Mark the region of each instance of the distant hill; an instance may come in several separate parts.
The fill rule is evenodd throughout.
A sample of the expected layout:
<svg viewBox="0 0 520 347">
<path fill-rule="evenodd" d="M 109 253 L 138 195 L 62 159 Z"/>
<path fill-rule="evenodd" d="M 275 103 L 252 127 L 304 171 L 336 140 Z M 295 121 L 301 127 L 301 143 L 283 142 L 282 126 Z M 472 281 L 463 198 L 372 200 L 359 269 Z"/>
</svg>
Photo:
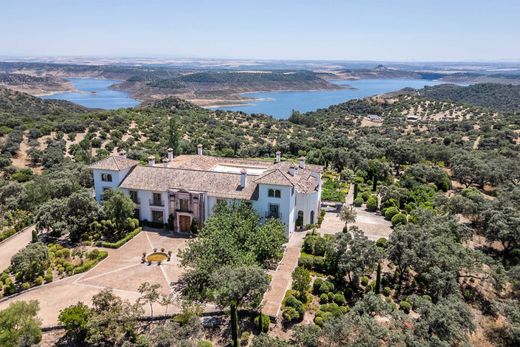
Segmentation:
<svg viewBox="0 0 520 347">
<path fill-rule="evenodd" d="M 0 114 L 2 113 L 14 115 L 30 115 L 28 116 L 55 114 L 60 114 L 66 112 L 87 112 L 89 109 L 79 105 L 63 100 L 46 100 L 23 93 L 11 90 L 7 88 L 0 87 Z"/>
<path fill-rule="evenodd" d="M 520 85 L 515 85 L 488 83 L 483 83 L 466 86 L 460 86 L 452 84 L 448 84 L 426 87 L 418 91 L 420 96 L 432 99 L 449 101 L 490 108 L 504 112 L 520 111 Z"/>
</svg>

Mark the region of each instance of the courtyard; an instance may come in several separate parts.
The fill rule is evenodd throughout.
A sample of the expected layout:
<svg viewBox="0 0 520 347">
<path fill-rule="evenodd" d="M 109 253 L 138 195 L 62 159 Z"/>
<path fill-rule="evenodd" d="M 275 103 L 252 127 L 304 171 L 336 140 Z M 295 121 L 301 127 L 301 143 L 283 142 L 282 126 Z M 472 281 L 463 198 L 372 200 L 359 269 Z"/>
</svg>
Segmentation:
<svg viewBox="0 0 520 347">
<path fill-rule="evenodd" d="M 39 317 L 42 321 L 43 326 L 49 326 L 57 324 L 57 320 L 60 310 L 68 306 L 75 304 L 79 301 L 89 305 L 93 296 L 103 289 L 112 288 L 116 295 L 133 302 L 141 296 L 137 289 L 142 282 L 159 283 L 161 286 L 160 291 L 164 294 L 169 293 L 171 283 L 177 281 L 182 272 L 177 255 L 180 249 L 185 246 L 187 239 L 173 236 L 167 232 L 147 230 L 140 233 L 119 249 L 108 249 L 109 256 L 88 272 L 70 277 L 37 287 L 5 300 L 0 301 L 0 310 L 6 308 L 10 303 L 22 300 L 26 301 L 33 300 L 38 300 L 40 304 Z M 154 263 L 150 265 L 141 262 L 142 252 L 151 253 L 155 249 L 159 249 L 164 248 L 165 252 L 172 251 L 172 256 L 170 262 L 163 262 L 160 266 Z M 169 308 L 168 313 L 178 312 L 179 307 L 174 305 Z M 163 313 L 160 308 L 157 313 Z M 149 309 L 145 306 L 145 310 Z"/>
</svg>

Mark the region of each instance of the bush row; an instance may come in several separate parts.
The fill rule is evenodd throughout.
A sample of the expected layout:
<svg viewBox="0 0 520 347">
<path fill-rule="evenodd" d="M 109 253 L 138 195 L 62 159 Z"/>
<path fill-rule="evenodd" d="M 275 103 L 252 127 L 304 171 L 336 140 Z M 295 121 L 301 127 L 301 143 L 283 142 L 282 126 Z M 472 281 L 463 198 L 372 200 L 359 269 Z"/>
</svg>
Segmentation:
<svg viewBox="0 0 520 347">
<path fill-rule="evenodd" d="M 137 235 L 143 229 L 139 228 L 138 228 L 133 231 L 127 234 L 126 236 L 119 240 L 115 242 L 111 242 L 103 241 L 96 242 L 96 246 L 100 247 L 116 249 L 119 248 Z"/>
</svg>

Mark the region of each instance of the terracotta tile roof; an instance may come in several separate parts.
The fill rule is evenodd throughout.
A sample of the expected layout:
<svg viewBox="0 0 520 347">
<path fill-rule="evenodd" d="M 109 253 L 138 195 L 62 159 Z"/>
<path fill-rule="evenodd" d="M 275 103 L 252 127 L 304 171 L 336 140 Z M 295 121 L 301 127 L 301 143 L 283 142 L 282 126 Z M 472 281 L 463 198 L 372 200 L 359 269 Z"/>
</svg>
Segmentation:
<svg viewBox="0 0 520 347">
<path fill-rule="evenodd" d="M 119 156 L 111 156 L 104 159 L 94 163 L 88 166 L 89 169 L 94 169 L 107 170 L 118 171 L 126 169 L 137 165 L 139 162 L 135 160 L 129 159 L 125 157 Z"/>
<path fill-rule="evenodd" d="M 121 188 L 136 190 L 165 191 L 169 189 L 183 189 L 191 191 L 200 191 L 207 192 L 209 195 L 223 198 L 238 199 L 255 200 L 257 193 L 257 185 L 252 182 L 252 177 L 248 177 L 249 182 L 244 189 L 240 187 L 240 174 L 170 168 L 163 167 L 137 166 L 132 170 L 121 184 Z"/>
<path fill-rule="evenodd" d="M 258 189 L 258 184 L 268 184 L 288 186 L 293 186 L 299 193 L 310 193 L 317 189 L 319 182 L 319 176 L 323 168 L 319 166 L 306 164 L 304 169 L 298 167 L 294 163 L 285 161 L 277 163 L 263 160 L 214 157 L 199 155 L 181 155 L 176 157 L 171 162 L 159 163 L 154 166 L 136 166 L 138 162 L 122 157 L 112 156 L 91 165 L 90 169 L 120 170 L 135 166 L 125 179 L 120 186 L 127 189 L 158 191 L 165 191 L 169 189 L 182 189 L 207 192 L 211 195 L 224 198 L 255 199 Z M 248 174 L 248 183 L 244 189 L 240 188 L 240 172 L 223 172 L 216 167 L 226 166 L 236 168 L 252 169 Z M 289 167 L 294 164 L 297 168 L 297 175 L 289 175 Z"/>
</svg>

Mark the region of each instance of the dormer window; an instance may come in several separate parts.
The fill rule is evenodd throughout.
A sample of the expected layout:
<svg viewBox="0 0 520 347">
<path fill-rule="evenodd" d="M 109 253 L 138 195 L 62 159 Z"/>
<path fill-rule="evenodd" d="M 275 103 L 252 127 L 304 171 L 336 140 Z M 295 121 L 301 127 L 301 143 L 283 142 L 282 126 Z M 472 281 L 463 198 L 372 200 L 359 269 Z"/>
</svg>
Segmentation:
<svg viewBox="0 0 520 347">
<path fill-rule="evenodd" d="M 281 191 L 276 189 L 269 189 L 268 192 L 268 197 L 281 198 Z"/>
<path fill-rule="evenodd" d="M 102 173 L 101 176 L 101 180 L 105 182 L 112 182 L 112 175 L 107 173 Z"/>
</svg>

